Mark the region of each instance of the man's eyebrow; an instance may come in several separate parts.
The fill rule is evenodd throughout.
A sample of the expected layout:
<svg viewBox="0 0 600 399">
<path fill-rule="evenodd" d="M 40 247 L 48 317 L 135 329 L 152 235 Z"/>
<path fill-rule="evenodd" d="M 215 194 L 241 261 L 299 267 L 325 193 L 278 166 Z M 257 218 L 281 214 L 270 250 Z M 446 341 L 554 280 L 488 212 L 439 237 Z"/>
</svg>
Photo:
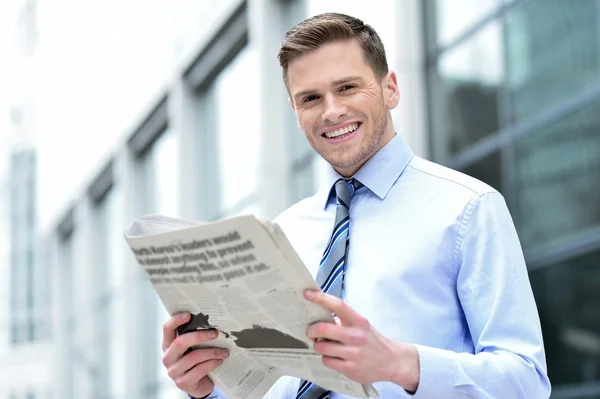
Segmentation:
<svg viewBox="0 0 600 399">
<path fill-rule="evenodd" d="M 351 82 L 354 81 L 359 80 L 362 78 L 359 76 L 349 76 L 351 77 L 346 77 L 332 82 L 332 86 L 336 86 Z"/>
<path fill-rule="evenodd" d="M 330 86 L 337 86 L 354 81 L 359 80 L 362 78 L 359 76 L 349 76 L 351 77 L 347 77 L 333 81 Z M 309 90 L 300 91 L 294 95 L 294 100 L 297 100 L 302 97 L 308 95 L 312 95 L 317 93 L 317 91 L 313 89 L 309 89 Z"/>
</svg>

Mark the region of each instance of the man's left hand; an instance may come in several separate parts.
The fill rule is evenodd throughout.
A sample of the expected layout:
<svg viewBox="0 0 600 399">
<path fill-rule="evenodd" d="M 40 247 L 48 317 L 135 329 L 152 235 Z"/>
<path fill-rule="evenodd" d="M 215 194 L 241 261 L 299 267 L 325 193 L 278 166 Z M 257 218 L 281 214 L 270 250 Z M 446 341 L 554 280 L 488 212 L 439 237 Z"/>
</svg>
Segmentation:
<svg viewBox="0 0 600 399">
<path fill-rule="evenodd" d="M 324 365 L 343 374 L 349 378 L 362 384 L 370 384 L 375 382 L 384 381 L 396 383 L 408 391 L 415 392 L 419 381 L 419 359 L 416 347 L 410 344 L 394 341 L 382 335 L 371 325 L 367 319 L 359 314 L 337 297 L 320 292 L 308 290 L 304 294 L 308 300 L 323 307 L 337 316 L 337 324 L 322 322 L 311 325 L 306 332 L 308 338 L 316 341 L 314 347 L 315 351 L 323 356 Z"/>
</svg>

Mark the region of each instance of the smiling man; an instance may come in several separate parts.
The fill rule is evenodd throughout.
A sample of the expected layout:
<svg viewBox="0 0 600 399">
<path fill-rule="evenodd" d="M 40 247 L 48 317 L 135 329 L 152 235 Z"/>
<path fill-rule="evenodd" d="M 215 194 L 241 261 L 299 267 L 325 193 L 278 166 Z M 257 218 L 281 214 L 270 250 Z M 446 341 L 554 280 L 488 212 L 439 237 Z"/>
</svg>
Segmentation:
<svg viewBox="0 0 600 399">
<path fill-rule="evenodd" d="M 314 195 L 292 206 L 276 219 L 324 292 L 306 292 L 306 298 L 337 314 L 338 324 L 320 323 L 310 326 L 306 332 L 325 365 L 363 384 L 374 384 L 382 398 L 461 398 L 542 399 L 550 396 L 540 324 L 520 244 L 503 197 L 491 187 L 472 178 L 415 156 L 393 127 L 390 111 L 396 107 L 400 96 L 395 73 L 388 70 L 383 44 L 374 30 L 354 17 L 338 14 L 322 14 L 303 21 L 287 33 L 278 54 L 285 82 L 299 125 L 313 149 L 331 165 L 329 182 Z M 168 319 L 164 331 L 165 366 L 179 387 L 194 397 L 224 397 L 206 375 L 223 361 L 225 355 L 212 349 L 196 350 L 185 355 L 187 348 L 211 339 L 205 331 L 176 337 L 175 328 L 188 320 L 185 316 Z M 306 381 L 284 376 L 267 394 L 267 398 L 343 398 Z"/>
</svg>

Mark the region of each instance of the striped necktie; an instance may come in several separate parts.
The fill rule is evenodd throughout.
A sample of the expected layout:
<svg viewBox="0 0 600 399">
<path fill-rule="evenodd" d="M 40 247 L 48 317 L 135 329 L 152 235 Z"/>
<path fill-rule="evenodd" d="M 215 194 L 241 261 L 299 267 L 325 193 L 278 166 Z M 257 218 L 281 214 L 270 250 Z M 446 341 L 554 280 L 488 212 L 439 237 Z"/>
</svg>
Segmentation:
<svg viewBox="0 0 600 399">
<path fill-rule="evenodd" d="M 320 286 L 323 292 L 342 298 L 343 285 L 345 270 L 347 248 L 349 244 L 349 210 L 350 202 L 356 190 L 363 185 L 353 178 L 351 179 L 339 179 L 335 184 L 337 208 L 333 232 L 323 254 L 318 272 L 316 281 Z M 325 399 L 329 398 L 330 391 L 324 389 L 308 381 L 303 380 L 298 391 L 296 399 Z"/>
</svg>

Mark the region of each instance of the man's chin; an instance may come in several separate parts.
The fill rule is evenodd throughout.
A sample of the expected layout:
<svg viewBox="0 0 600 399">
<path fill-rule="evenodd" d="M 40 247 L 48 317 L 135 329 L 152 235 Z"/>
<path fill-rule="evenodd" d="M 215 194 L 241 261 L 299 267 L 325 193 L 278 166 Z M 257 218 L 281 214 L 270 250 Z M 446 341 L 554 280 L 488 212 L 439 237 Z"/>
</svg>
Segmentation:
<svg viewBox="0 0 600 399">
<path fill-rule="evenodd" d="M 355 173 L 364 163 L 364 161 L 357 160 L 357 161 L 350 159 L 342 159 L 344 160 L 336 159 L 325 159 L 335 170 L 343 176 L 349 177 Z"/>
</svg>

